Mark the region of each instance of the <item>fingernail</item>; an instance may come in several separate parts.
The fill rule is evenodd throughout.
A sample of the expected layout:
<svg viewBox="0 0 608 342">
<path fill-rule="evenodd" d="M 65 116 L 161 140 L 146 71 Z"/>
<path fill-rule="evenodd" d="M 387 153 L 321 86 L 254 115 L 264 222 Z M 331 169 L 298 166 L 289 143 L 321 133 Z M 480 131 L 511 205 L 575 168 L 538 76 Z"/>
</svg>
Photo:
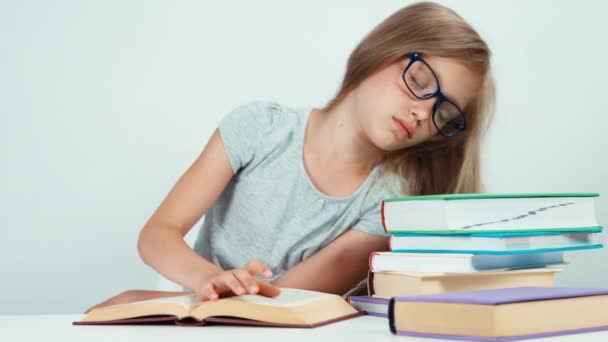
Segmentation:
<svg viewBox="0 0 608 342">
<path fill-rule="evenodd" d="M 265 270 L 263 274 L 265 275 L 263 276 L 270 277 L 272 276 L 272 274 L 271 270 Z"/>
<path fill-rule="evenodd" d="M 217 300 L 218 296 L 215 294 L 211 294 L 210 297 L 211 300 Z"/>
<path fill-rule="evenodd" d="M 252 293 L 256 293 L 258 291 L 258 287 L 256 286 L 251 286 L 250 288 L 250 292 Z"/>
<path fill-rule="evenodd" d="M 245 289 L 241 287 L 238 287 L 237 289 L 237 293 L 238 295 L 242 295 L 245 291 Z"/>
</svg>

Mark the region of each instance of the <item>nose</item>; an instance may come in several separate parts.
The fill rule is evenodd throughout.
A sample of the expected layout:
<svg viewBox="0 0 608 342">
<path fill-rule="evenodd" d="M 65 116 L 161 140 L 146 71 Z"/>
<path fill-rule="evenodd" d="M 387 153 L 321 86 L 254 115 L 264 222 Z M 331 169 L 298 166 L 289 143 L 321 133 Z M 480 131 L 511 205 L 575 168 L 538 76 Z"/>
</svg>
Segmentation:
<svg viewBox="0 0 608 342">
<path fill-rule="evenodd" d="M 417 100 L 412 104 L 411 109 L 411 114 L 417 122 L 423 123 L 430 119 L 432 115 L 433 109 L 436 102 L 436 98 L 432 98 L 424 100 Z"/>
</svg>

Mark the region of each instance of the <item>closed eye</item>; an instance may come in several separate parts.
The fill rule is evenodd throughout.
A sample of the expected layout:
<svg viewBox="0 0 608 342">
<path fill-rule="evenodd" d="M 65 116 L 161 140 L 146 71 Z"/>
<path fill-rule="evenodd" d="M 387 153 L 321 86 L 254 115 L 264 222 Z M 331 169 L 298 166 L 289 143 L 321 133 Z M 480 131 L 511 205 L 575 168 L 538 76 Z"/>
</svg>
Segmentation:
<svg viewBox="0 0 608 342">
<path fill-rule="evenodd" d="M 443 113 L 441 112 L 443 111 L 437 111 L 437 115 L 440 122 L 440 123 L 444 124 L 448 121 L 447 120 Z"/>
<path fill-rule="evenodd" d="M 423 90 L 424 88 L 419 82 L 416 78 L 412 78 L 412 81 L 417 89 L 419 90 Z"/>
</svg>

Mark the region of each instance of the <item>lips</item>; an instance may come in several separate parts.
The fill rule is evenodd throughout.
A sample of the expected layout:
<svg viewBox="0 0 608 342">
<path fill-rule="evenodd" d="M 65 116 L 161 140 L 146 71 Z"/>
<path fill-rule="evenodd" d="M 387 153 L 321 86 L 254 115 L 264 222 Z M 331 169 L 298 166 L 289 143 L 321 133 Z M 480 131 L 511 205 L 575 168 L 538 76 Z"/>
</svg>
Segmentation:
<svg viewBox="0 0 608 342">
<path fill-rule="evenodd" d="M 405 134 L 409 138 L 413 137 L 412 136 L 413 131 L 412 130 L 405 122 L 393 116 L 394 117 L 392 117 L 395 122 Z"/>
</svg>

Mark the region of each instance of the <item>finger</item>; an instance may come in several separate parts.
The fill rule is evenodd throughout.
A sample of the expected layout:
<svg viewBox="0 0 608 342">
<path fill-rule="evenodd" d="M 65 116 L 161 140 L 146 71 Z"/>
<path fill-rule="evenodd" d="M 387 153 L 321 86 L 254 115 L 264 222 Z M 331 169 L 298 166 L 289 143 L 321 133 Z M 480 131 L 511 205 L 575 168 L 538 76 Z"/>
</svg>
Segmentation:
<svg viewBox="0 0 608 342">
<path fill-rule="evenodd" d="M 272 284 L 262 280 L 258 280 L 256 279 L 259 289 L 258 294 L 261 295 L 269 297 L 277 297 L 280 293 L 281 292 L 280 288 L 273 285 Z"/>
<path fill-rule="evenodd" d="M 220 286 L 224 285 L 228 287 L 233 293 L 237 295 L 242 295 L 246 293 L 245 289 L 237 279 L 233 273 L 234 272 L 226 272 L 225 274 L 219 277 L 214 280 L 214 285 L 218 285 Z"/>
<path fill-rule="evenodd" d="M 249 273 L 253 275 L 258 274 L 262 275 L 267 278 L 273 277 L 272 276 L 272 271 L 263 263 L 257 260 L 253 260 L 248 263 L 244 267 Z"/>
<path fill-rule="evenodd" d="M 209 283 L 203 287 L 197 295 L 197 298 L 202 301 L 211 300 L 216 300 L 219 298 L 219 294 L 215 291 L 213 284 Z"/>
<path fill-rule="evenodd" d="M 257 293 L 259 289 L 255 278 L 247 271 L 243 269 L 238 269 L 233 272 L 238 281 L 243 285 L 247 292 L 251 294 L 255 294 Z"/>
</svg>

